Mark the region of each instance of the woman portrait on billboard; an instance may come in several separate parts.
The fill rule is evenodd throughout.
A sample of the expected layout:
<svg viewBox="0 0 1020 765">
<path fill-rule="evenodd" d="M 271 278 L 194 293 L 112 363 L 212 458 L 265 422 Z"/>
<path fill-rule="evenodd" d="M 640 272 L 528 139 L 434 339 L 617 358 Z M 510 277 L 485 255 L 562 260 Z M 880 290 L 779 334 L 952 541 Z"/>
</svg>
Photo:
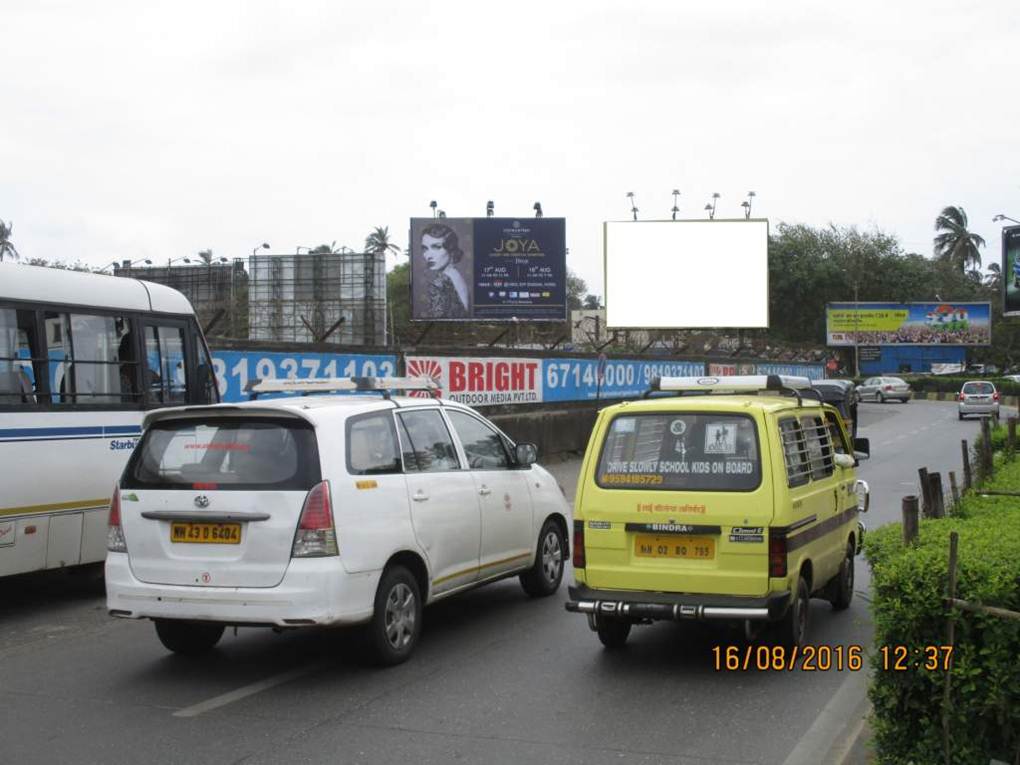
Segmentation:
<svg viewBox="0 0 1020 765">
<path fill-rule="evenodd" d="M 470 300 L 468 283 L 456 266 L 464 257 L 457 234 L 448 224 L 436 223 L 425 227 L 421 232 L 420 255 L 426 269 L 425 302 L 422 313 L 425 317 L 441 319 L 470 319 Z"/>
</svg>

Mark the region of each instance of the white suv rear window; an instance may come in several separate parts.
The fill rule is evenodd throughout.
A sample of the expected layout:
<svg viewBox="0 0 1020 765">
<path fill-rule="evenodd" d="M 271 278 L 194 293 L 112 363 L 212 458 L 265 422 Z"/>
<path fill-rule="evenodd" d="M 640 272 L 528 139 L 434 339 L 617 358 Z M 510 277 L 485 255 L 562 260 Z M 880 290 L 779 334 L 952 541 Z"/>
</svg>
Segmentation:
<svg viewBox="0 0 1020 765">
<path fill-rule="evenodd" d="M 126 468 L 122 484 L 126 488 L 279 489 L 308 490 L 321 480 L 315 434 L 310 424 L 300 421 L 269 418 L 216 418 L 207 420 L 189 419 L 159 421 L 148 429 Z"/>
<path fill-rule="evenodd" d="M 654 414 L 616 417 L 611 424 L 603 447 L 596 478 L 599 486 L 610 489 L 644 488 L 691 491 L 751 491 L 760 484 L 761 474 L 756 424 L 749 416 L 686 412 L 674 414 Z"/>
</svg>

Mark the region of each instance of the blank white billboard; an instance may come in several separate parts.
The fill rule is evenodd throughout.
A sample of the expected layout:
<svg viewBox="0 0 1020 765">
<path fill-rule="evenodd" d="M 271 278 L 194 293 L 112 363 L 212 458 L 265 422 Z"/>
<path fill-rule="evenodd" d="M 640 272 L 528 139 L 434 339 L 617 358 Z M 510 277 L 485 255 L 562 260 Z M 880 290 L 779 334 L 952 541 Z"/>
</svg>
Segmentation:
<svg viewBox="0 0 1020 765">
<path fill-rule="evenodd" d="M 605 295 L 607 327 L 621 329 L 653 328 L 657 329 L 700 328 L 764 328 L 768 326 L 768 220 L 708 220 L 609 222 L 604 223 Z"/>
</svg>

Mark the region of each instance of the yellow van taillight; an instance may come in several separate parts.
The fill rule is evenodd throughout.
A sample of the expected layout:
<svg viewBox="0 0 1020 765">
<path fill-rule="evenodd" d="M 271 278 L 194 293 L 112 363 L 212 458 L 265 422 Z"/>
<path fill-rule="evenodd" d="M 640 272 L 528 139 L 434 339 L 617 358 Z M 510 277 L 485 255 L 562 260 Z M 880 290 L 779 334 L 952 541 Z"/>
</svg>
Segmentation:
<svg viewBox="0 0 1020 765">
<path fill-rule="evenodd" d="M 787 576 L 787 541 L 785 536 L 770 535 L 769 540 L 769 576 L 772 578 L 782 578 Z"/>
<path fill-rule="evenodd" d="M 584 521 L 574 520 L 574 534 L 572 556 L 572 564 L 575 569 L 582 569 L 586 567 L 584 540 Z"/>
</svg>

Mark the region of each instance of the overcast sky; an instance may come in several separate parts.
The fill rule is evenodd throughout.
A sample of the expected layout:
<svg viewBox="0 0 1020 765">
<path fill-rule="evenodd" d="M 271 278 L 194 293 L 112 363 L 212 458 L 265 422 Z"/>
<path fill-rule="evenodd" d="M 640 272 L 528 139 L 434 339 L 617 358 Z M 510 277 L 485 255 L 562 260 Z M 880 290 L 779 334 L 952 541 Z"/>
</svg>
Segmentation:
<svg viewBox="0 0 1020 765">
<path fill-rule="evenodd" d="M 181 257 L 211 247 L 217 256 L 244 256 L 264 240 L 278 253 L 335 241 L 358 249 L 374 226 L 388 226 L 397 244 L 406 246 L 409 217 L 428 216 L 433 198 L 451 216 L 482 216 L 490 198 L 499 216 L 528 216 L 540 200 L 547 215 L 567 218 L 568 265 L 601 294 L 601 221 L 629 218 L 628 191 L 634 191 L 641 218 L 667 218 L 677 187 L 682 217 L 700 217 L 713 191 L 721 194 L 718 217 L 737 216 L 748 189 L 757 192 L 753 213 L 778 221 L 872 225 L 897 235 L 906 249 L 930 255 L 933 219 L 945 204 L 961 205 L 987 244 L 984 263 L 999 258 L 999 212 L 1020 219 L 1020 15 L 1015 2 L 633 2 L 215 2 L 53 2 L 4 0 L 0 4 L 0 219 L 14 223 L 13 241 L 23 256 L 105 263 L 119 259 Z"/>
</svg>

